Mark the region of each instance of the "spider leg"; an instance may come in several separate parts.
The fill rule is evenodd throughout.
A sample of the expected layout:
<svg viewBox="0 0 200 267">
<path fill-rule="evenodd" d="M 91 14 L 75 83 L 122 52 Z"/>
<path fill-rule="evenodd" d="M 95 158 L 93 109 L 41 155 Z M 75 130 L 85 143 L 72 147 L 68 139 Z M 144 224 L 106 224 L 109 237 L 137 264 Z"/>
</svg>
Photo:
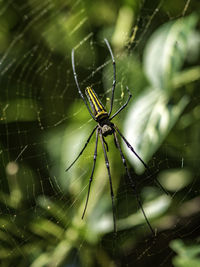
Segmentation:
<svg viewBox="0 0 200 267">
<path fill-rule="evenodd" d="M 96 141 L 94 155 L 93 162 L 93 166 L 91 175 L 89 181 L 88 191 L 85 205 L 84 210 L 82 215 L 82 219 L 83 219 L 86 211 L 89 198 L 90 191 L 91 185 L 93 178 L 94 171 L 96 162 L 97 154 L 98 137 L 98 128 L 96 131 Z"/>
<path fill-rule="evenodd" d="M 78 155 L 75 159 L 65 171 L 67 171 L 71 168 L 81 155 L 87 146 L 92 136 L 96 129 L 97 129 L 98 125 L 92 130 L 92 131 L 86 142 L 84 146 Z"/>
<path fill-rule="evenodd" d="M 104 144 L 105 142 L 107 152 L 109 151 L 108 145 L 106 141 L 105 140 L 105 138 L 103 138 Z"/>
<path fill-rule="evenodd" d="M 90 109 L 84 96 L 81 91 L 78 81 L 77 74 L 75 69 L 74 54 L 74 49 L 72 49 L 71 57 L 72 63 L 72 65 L 73 73 L 76 85 L 78 89 L 78 91 L 87 108 L 90 114 L 95 121 L 95 118 Z"/>
<path fill-rule="evenodd" d="M 135 155 L 140 161 L 149 172 L 149 167 L 147 165 L 135 151 L 133 147 L 131 145 L 119 130 L 117 126 L 115 124 L 114 127 L 117 131 L 127 146 Z M 165 190 L 158 180 L 155 178 L 154 177 L 154 182 L 160 187 L 165 194 L 169 195 L 169 192 Z"/>
<path fill-rule="evenodd" d="M 116 83 L 116 65 L 112 50 L 109 43 L 107 39 L 105 38 L 104 40 L 107 46 L 110 53 L 112 59 L 113 69 L 113 79 L 112 90 L 111 103 L 110 110 L 108 114 L 109 117 L 112 111 L 113 103 L 114 99 L 114 95 Z"/>
<path fill-rule="evenodd" d="M 111 120 L 120 112 L 127 106 L 132 96 L 132 94 L 130 92 L 128 87 L 126 85 L 126 88 L 128 92 L 129 96 L 125 104 L 120 108 L 119 109 L 114 115 L 113 114 L 109 120 Z"/>
<path fill-rule="evenodd" d="M 114 127 L 121 137 L 127 146 L 135 155 L 141 162 L 144 166 L 147 170 L 148 168 L 148 166 L 147 165 L 135 151 L 133 147 L 131 145 L 119 130 L 117 126 L 115 124 Z"/>
<path fill-rule="evenodd" d="M 114 136 L 114 139 L 117 147 L 120 153 L 121 158 L 127 174 L 130 182 L 130 184 L 133 190 L 136 195 L 136 198 L 140 207 L 141 210 L 148 225 L 150 229 L 154 236 L 154 234 L 155 234 L 153 229 L 146 215 L 144 210 L 139 196 L 137 192 L 135 184 L 131 176 L 126 163 L 126 160 L 120 146 L 116 133 L 116 131 L 113 132 Z"/>
<path fill-rule="evenodd" d="M 100 129 L 99 134 L 102 145 L 104 154 L 105 162 L 109 178 L 110 188 L 110 193 L 112 202 L 113 218 L 114 230 L 115 234 L 117 232 L 116 225 L 116 215 L 114 201 L 114 196 L 112 182 L 111 178 L 110 167 L 106 151 L 104 143 L 102 133 Z"/>
</svg>

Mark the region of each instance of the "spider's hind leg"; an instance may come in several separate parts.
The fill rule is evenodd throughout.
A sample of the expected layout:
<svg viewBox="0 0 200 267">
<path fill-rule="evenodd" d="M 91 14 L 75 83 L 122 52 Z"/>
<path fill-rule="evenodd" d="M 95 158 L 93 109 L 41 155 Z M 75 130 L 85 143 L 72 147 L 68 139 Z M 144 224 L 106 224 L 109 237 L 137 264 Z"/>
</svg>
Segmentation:
<svg viewBox="0 0 200 267">
<path fill-rule="evenodd" d="M 126 171 L 126 173 L 127 173 L 131 188 L 132 188 L 134 193 L 135 193 L 137 201 L 139 205 L 145 219 L 150 229 L 153 234 L 154 235 L 155 235 L 154 231 L 147 217 L 145 212 L 140 198 L 138 193 L 136 189 L 136 186 L 131 176 L 126 163 L 126 160 L 120 146 L 117 136 L 116 131 L 113 132 L 114 136 L 114 139 L 117 147 L 120 153 L 121 158 Z"/>
<path fill-rule="evenodd" d="M 103 136 L 101 130 L 99 132 L 99 136 L 101 141 L 104 154 L 105 162 L 109 178 L 110 190 L 111 199 L 112 203 L 113 217 L 114 230 L 115 234 L 117 232 L 116 223 L 116 210 L 114 200 L 114 195 L 112 183 L 110 168 L 110 166 L 106 151 L 104 143 Z"/>
<path fill-rule="evenodd" d="M 123 140 L 127 146 L 135 155 L 140 161 L 147 170 L 148 171 L 149 171 L 149 167 L 148 166 L 136 152 L 129 142 L 128 141 L 123 135 L 120 131 L 116 125 L 114 125 L 114 127 Z M 160 183 L 157 179 L 158 178 L 154 178 L 154 181 L 163 192 L 167 195 L 169 195 L 169 193 Z"/>
<path fill-rule="evenodd" d="M 109 150 L 107 142 L 106 142 L 104 137 L 103 136 L 103 141 L 106 146 L 107 153 L 108 151 L 109 153 Z"/>
</svg>

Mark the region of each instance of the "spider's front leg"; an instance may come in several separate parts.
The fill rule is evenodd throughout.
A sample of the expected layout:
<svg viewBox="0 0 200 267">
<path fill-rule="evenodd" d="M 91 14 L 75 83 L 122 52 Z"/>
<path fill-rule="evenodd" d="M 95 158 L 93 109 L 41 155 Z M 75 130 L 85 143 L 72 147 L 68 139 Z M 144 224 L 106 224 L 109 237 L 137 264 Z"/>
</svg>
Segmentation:
<svg viewBox="0 0 200 267">
<path fill-rule="evenodd" d="M 98 124 L 92 131 L 86 142 L 84 146 L 78 155 L 75 159 L 65 171 L 67 172 L 74 164 L 79 158 L 82 154 L 85 149 L 90 141 L 91 138 L 98 126 Z"/>
<path fill-rule="evenodd" d="M 94 171 L 95 169 L 97 154 L 98 138 L 98 127 L 96 130 L 96 139 L 95 148 L 93 160 L 93 166 L 91 175 L 89 181 L 88 191 L 85 205 L 84 210 L 82 215 L 82 219 L 83 219 L 86 211 L 89 198 L 90 191 L 91 185 L 93 178 Z"/>
<path fill-rule="evenodd" d="M 104 40 L 107 46 L 111 56 L 113 67 L 113 80 L 112 89 L 111 102 L 110 109 L 108 114 L 110 117 L 110 115 L 112 111 L 114 98 L 114 94 L 116 85 L 116 65 L 113 53 L 110 45 L 107 39 L 105 38 Z"/>
</svg>

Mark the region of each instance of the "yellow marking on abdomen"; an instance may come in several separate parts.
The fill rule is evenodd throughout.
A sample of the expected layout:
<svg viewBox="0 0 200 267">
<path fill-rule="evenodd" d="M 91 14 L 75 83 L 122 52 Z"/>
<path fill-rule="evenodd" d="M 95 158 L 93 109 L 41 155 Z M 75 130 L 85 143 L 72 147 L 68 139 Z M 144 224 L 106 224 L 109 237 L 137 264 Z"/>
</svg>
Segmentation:
<svg viewBox="0 0 200 267">
<path fill-rule="evenodd" d="M 98 113 L 107 114 L 107 113 L 104 109 L 100 102 L 99 101 L 92 88 L 91 87 L 87 87 L 86 89 L 90 98 L 91 102 L 92 102 L 97 113 L 96 117 L 97 116 L 99 115 L 97 114 L 101 115 Z M 99 110 L 100 108 L 100 112 Z"/>
</svg>

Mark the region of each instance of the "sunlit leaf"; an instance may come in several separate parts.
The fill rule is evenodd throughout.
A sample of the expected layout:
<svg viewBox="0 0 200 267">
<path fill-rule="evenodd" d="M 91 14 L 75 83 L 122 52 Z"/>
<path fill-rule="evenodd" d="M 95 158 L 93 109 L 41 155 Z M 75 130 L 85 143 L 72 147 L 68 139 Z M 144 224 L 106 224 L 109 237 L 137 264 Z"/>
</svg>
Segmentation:
<svg viewBox="0 0 200 267">
<path fill-rule="evenodd" d="M 185 168 L 181 168 L 183 169 L 173 169 L 167 170 L 160 172 L 159 177 L 158 179 L 162 182 L 161 183 L 165 188 L 165 189 L 176 192 L 176 191 L 180 190 L 188 185 L 192 180 L 192 176 L 190 171 Z"/>
<path fill-rule="evenodd" d="M 144 204 L 144 206 L 145 212 L 148 218 L 148 219 L 152 219 L 158 217 L 164 213 L 169 208 L 171 201 L 170 197 L 166 196 L 167 195 L 162 195 L 154 200 L 150 201 L 146 204 Z M 119 229 L 125 229 L 142 224 L 144 224 L 146 223 L 145 218 L 142 213 L 141 210 L 138 210 L 137 212 L 124 219 L 119 220 L 118 225 L 119 225 Z"/>
<path fill-rule="evenodd" d="M 165 92 L 155 89 L 151 88 L 133 102 L 132 101 L 132 105 L 128 112 L 127 117 L 124 124 L 124 131 L 125 135 L 138 154 L 147 162 L 151 158 L 153 154 L 158 148 L 165 138 L 180 116 L 180 115 L 186 106 L 189 100 L 186 96 L 183 96 L 180 101 L 176 104 L 172 104 L 168 103 L 168 97 L 163 93 Z M 127 152 L 128 157 L 130 161 L 138 172 L 143 171 L 143 166 L 139 161 L 128 148 L 124 146 Z"/>
<path fill-rule="evenodd" d="M 144 69 L 147 76 L 152 85 L 157 88 L 170 90 L 171 86 L 172 79 L 174 76 L 180 69 L 183 64 L 186 57 L 189 46 L 191 35 L 197 21 L 197 17 L 195 15 L 191 15 L 191 16 L 170 22 L 165 24 L 158 29 L 152 36 L 148 42 L 145 50 L 144 57 Z"/>
</svg>

